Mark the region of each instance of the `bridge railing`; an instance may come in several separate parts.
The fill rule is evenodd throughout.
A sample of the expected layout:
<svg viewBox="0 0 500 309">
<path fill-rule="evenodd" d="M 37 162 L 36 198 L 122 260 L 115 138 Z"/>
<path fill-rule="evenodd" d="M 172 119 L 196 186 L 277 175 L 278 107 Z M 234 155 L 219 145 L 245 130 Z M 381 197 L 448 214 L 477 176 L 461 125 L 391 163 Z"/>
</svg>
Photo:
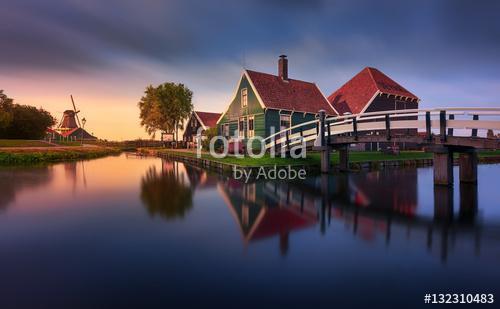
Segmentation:
<svg viewBox="0 0 500 309">
<path fill-rule="evenodd" d="M 447 135 L 468 134 L 464 131 L 470 131 L 469 136 L 478 137 L 478 130 L 500 130 L 500 108 L 434 108 L 432 109 L 414 109 L 383 111 L 329 117 L 324 120 L 324 137 L 330 139 L 335 136 L 346 135 L 357 137 L 361 133 L 372 132 L 385 133 L 388 139 L 396 132 L 404 130 L 417 130 L 417 132 L 425 132 L 429 139 L 434 135 L 438 135 L 443 138 Z M 264 140 L 267 150 L 273 147 L 276 149 L 287 148 L 304 142 L 309 144 L 313 142 L 318 145 L 321 124 L 319 118 L 282 130 L 271 135 Z"/>
</svg>

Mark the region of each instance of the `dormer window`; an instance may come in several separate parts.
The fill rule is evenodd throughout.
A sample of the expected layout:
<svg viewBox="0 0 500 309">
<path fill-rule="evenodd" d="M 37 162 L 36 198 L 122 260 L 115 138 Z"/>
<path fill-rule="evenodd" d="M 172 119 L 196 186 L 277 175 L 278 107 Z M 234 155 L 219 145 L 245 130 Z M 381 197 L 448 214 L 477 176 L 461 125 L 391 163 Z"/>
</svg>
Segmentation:
<svg viewBox="0 0 500 309">
<path fill-rule="evenodd" d="M 242 108 L 243 108 L 247 107 L 248 103 L 248 99 L 247 88 L 243 88 L 241 91 L 241 104 Z"/>
</svg>

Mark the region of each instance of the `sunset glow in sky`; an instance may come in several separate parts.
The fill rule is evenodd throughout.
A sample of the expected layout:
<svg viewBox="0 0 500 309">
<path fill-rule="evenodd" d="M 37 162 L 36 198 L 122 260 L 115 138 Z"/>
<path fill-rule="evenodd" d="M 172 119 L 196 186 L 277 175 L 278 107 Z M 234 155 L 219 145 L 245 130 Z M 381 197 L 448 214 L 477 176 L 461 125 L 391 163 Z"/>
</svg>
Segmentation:
<svg viewBox="0 0 500 309">
<path fill-rule="evenodd" d="M 228 103 L 243 67 L 276 74 L 278 54 L 288 54 L 290 77 L 316 82 L 327 96 L 366 66 L 373 66 L 384 72 L 421 98 L 421 107 L 456 106 L 499 106 L 500 94 L 500 22 L 497 15 L 500 10 L 500 3 L 493 1 L 330 1 L 273 0 L 240 1 L 78 0 L 0 0 L 0 88 L 17 103 L 41 106 L 60 119 L 63 110 L 71 108 L 70 94 L 74 95 L 81 116 L 87 119 L 86 129 L 101 138 L 118 140 L 148 137 L 139 124 L 137 104 L 146 85 L 169 81 L 182 82 L 193 90 L 195 110 L 222 112 Z"/>
</svg>

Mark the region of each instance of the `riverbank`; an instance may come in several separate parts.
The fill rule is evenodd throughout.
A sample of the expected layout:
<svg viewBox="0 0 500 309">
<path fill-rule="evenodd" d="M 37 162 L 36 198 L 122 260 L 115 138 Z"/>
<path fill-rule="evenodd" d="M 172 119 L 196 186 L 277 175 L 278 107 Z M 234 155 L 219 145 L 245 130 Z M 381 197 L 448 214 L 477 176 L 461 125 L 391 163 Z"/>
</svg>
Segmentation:
<svg viewBox="0 0 500 309">
<path fill-rule="evenodd" d="M 115 148 L 92 146 L 50 146 L 48 147 L 0 147 L 0 165 L 26 165 L 47 163 L 78 160 L 92 159 L 121 153 L 121 150 Z"/>
<path fill-rule="evenodd" d="M 320 153 L 316 152 L 309 152 L 306 158 L 300 158 L 296 159 L 276 157 L 272 158 L 267 154 L 261 158 L 257 158 L 228 156 L 224 158 L 216 158 L 212 156 L 207 152 L 202 152 L 201 158 L 197 158 L 196 152 L 192 150 L 180 149 L 148 148 L 139 148 L 138 152 L 149 155 L 163 157 L 177 160 L 215 170 L 222 172 L 231 172 L 234 167 L 246 169 L 257 169 L 261 167 L 270 168 L 276 166 L 280 167 L 289 166 L 296 168 L 304 168 L 308 170 L 319 170 L 320 162 Z M 416 167 L 425 166 L 429 166 L 433 164 L 432 153 L 420 151 L 404 151 L 397 155 L 386 154 L 379 152 L 356 152 L 354 151 L 349 153 L 349 166 L 351 170 L 373 169 L 377 169 L 389 167 L 411 166 Z M 500 163 L 500 151 L 488 151 L 479 153 L 479 157 L 480 163 Z M 336 151 L 331 154 L 331 164 L 334 170 L 338 169 L 339 161 L 339 155 Z M 456 160 L 458 159 L 458 155 L 456 155 Z"/>
</svg>

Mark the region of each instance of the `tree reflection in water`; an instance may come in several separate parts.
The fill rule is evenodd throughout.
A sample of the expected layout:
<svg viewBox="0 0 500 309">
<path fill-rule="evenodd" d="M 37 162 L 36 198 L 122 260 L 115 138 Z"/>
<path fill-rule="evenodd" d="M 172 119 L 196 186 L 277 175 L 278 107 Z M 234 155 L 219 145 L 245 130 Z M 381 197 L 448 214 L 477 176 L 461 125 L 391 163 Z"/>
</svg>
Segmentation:
<svg viewBox="0 0 500 309">
<path fill-rule="evenodd" d="M 164 164 L 161 171 L 157 171 L 156 167 L 150 167 L 141 181 L 141 200 L 151 216 L 159 215 L 165 219 L 169 220 L 177 218 L 183 218 L 186 214 L 192 208 L 193 204 L 192 200 L 193 192 L 190 185 L 179 171 L 178 164 L 174 163 L 166 169 Z"/>
</svg>

